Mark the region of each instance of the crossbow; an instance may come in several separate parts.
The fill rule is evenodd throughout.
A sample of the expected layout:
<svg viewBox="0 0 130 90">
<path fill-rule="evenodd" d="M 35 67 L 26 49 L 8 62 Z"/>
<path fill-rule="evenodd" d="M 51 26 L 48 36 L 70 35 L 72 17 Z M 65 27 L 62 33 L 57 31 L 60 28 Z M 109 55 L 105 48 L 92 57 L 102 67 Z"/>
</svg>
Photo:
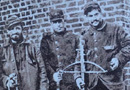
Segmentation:
<svg viewBox="0 0 130 90">
<path fill-rule="evenodd" d="M 108 71 L 104 69 L 99 65 L 95 63 L 88 60 L 84 60 L 84 47 L 82 37 L 80 34 L 79 43 L 79 49 L 77 50 L 78 52 L 79 57 L 80 57 L 79 61 L 77 60 L 73 63 L 67 66 L 62 70 L 60 70 L 60 74 L 68 73 L 73 74 L 77 73 L 81 73 L 81 76 L 84 82 L 84 74 L 86 73 L 90 73 L 88 74 L 92 73 L 95 74 L 93 73 L 97 74 L 101 73 L 105 73 Z M 99 71 L 86 71 L 85 68 L 85 64 L 90 64 L 95 66 L 101 70 Z M 76 70 L 72 71 L 67 71 L 67 69 L 73 66 L 77 65 L 78 64 L 82 65 L 81 66 L 81 70 L 79 71 L 74 71 Z M 60 80 L 56 81 L 57 85 L 57 90 L 60 90 Z M 81 89 L 84 90 L 84 88 Z"/>
<path fill-rule="evenodd" d="M 93 62 L 89 61 L 84 61 L 84 64 L 91 64 L 95 66 L 101 70 L 99 71 L 88 71 L 84 70 L 83 72 L 83 70 L 79 71 L 68 71 L 67 69 L 78 64 L 82 64 L 81 65 L 83 64 L 79 61 L 77 61 L 67 66 L 62 70 L 60 70 L 60 74 L 68 73 L 72 74 L 77 73 L 81 73 L 81 76 L 84 81 L 84 74 L 87 73 L 92 74 L 90 73 L 94 74 L 95 73 L 96 74 L 105 73 L 108 71 L 104 69 L 99 65 Z M 60 90 L 60 85 L 59 87 L 60 81 L 57 81 L 57 90 Z M 81 89 L 84 90 L 84 89 L 85 88 Z M 81 69 L 82 69 L 82 68 L 81 67 Z"/>
</svg>

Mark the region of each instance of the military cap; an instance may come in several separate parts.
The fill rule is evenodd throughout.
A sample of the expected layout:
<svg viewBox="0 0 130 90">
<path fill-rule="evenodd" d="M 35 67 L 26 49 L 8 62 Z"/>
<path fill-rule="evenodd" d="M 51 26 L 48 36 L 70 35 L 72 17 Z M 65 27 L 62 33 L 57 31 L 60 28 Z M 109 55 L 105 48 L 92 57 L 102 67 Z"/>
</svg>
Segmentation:
<svg viewBox="0 0 130 90">
<path fill-rule="evenodd" d="M 101 11 L 101 9 L 97 2 L 92 1 L 90 2 L 89 2 L 85 5 L 84 10 L 84 14 L 87 15 L 88 13 L 89 12 L 93 10 L 94 9 L 98 9 L 100 13 Z"/>
<path fill-rule="evenodd" d="M 17 17 L 19 16 L 13 15 L 12 15 L 8 17 L 6 21 L 6 27 L 7 29 L 13 25 L 17 24 L 21 24 L 22 26 L 23 23 L 20 18 Z"/>
<path fill-rule="evenodd" d="M 51 22 L 61 19 L 65 18 L 64 17 L 63 11 L 59 9 L 57 9 L 53 10 L 55 9 L 51 10 L 49 16 L 50 14 L 50 21 L 53 21 Z"/>
</svg>

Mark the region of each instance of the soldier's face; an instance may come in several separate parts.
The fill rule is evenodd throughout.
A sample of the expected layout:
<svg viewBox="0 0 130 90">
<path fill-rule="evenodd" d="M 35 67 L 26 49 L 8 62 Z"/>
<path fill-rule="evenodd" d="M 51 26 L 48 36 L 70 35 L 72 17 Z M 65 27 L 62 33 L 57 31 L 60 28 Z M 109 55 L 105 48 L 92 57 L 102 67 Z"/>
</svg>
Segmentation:
<svg viewBox="0 0 130 90">
<path fill-rule="evenodd" d="M 22 29 L 21 25 L 14 25 L 10 27 L 9 26 L 8 34 L 9 34 L 11 39 L 15 41 L 19 41 L 21 38 L 22 33 Z"/>
<path fill-rule="evenodd" d="M 52 26 L 55 32 L 63 32 L 65 30 L 64 27 L 64 20 L 62 19 L 58 19 L 60 20 L 56 20 L 52 22 Z"/>
<path fill-rule="evenodd" d="M 101 12 L 100 12 L 96 9 L 91 10 L 93 11 L 88 12 L 87 18 L 90 25 L 94 26 L 92 27 L 97 27 L 100 23 L 101 21 L 102 23 L 102 16 Z"/>
</svg>

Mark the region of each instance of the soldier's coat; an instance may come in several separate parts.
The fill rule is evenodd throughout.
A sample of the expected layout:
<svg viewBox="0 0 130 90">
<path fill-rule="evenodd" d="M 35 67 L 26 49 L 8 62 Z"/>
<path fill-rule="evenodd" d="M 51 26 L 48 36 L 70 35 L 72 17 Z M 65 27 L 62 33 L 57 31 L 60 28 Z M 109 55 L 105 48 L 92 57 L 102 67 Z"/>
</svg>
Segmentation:
<svg viewBox="0 0 130 90">
<path fill-rule="evenodd" d="M 86 30 L 86 33 L 84 35 L 85 44 L 84 49 L 85 47 L 86 60 L 92 61 L 93 62 L 99 65 L 105 69 L 106 70 L 108 70 L 108 73 L 102 74 L 89 74 L 89 87 L 91 88 L 95 86 L 97 83 L 99 78 L 110 90 L 123 90 L 122 87 L 123 80 L 122 75 L 123 66 L 127 63 L 130 57 L 130 39 L 123 29 L 122 28 L 115 25 L 114 25 L 107 23 L 104 21 L 102 26 L 97 30 L 91 27 L 90 26 L 89 30 Z M 119 62 L 119 66 L 116 70 L 112 71 L 111 71 L 110 67 L 110 63 L 109 63 L 112 58 L 116 58 L 114 57 L 118 58 Z M 87 68 L 89 70 L 100 70 L 96 67 L 91 65 L 88 65 Z M 88 83 L 87 81 L 86 83 Z"/>
<path fill-rule="evenodd" d="M 46 67 L 47 71 L 47 75 L 49 79 L 51 85 L 51 82 L 53 82 L 53 75 L 59 68 L 62 69 L 66 67 L 68 65 L 75 62 L 76 54 L 76 49 L 78 49 L 78 43 L 77 36 L 73 34 L 70 32 L 65 31 L 65 32 L 60 33 L 58 34 L 54 33 L 49 35 L 44 35 L 41 42 L 41 50 L 44 62 L 45 62 Z M 71 74 L 64 74 L 63 77 L 62 83 L 64 83 L 73 84 L 74 82 L 73 75 Z M 64 87 L 64 89 L 62 90 L 67 90 L 68 87 Z M 54 88 L 54 85 L 50 86 L 50 88 Z M 71 70 L 73 70 L 72 68 Z"/>
<path fill-rule="evenodd" d="M 14 45 L 9 42 L 10 43 L 6 43 L 6 44 L 2 50 L 1 57 L 1 61 L 3 65 L 3 72 L 4 72 L 2 76 L 2 80 L 4 85 L 5 90 L 7 89 L 6 85 L 7 79 L 8 76 L 13 73 L 17 73 L 16 74 L 18 78 L 19 90 L 48 90 L 48 80 L 46 76 L 46 72 L 44 63 L 42 59 L 40 51 L 35 48 L 30 42 L 24 42 L 24 41 L 14 47 Z M 16 89 L 12 89 L 10 90 L 14 90 Z"/>
</svg>

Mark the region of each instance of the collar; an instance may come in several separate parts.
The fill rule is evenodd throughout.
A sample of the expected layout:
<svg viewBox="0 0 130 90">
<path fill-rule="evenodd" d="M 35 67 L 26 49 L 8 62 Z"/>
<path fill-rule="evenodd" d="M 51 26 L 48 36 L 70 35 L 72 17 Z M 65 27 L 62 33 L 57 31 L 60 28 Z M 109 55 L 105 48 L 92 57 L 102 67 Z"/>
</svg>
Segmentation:
<svg viewBox="0 0 130 90">
<path fill-rule="evenodd" d="M 66 32 L 66 27 L 65 30 L 61 32 L 55 32 L 54 30 L 54 33 L 57 37 L 57 35 L 64 36 L 65 35 L 67 31 Z"/>
<path fill-rule="evenodd" d="M 91 28 L 95 30 L 100 31 L 104 29 L 106 25 L 106 22 L 103 20 L 100 26 L 97 28 L 91 26 Z"/>
<path fill-rule="evenodd" d="M 6 47 L 14 45 L 13 44 L 10 38 L 8 40 L 7 38 L 4 42 L 4 45 L 2 46 Z M 22 40 L 20 40 L 22 41 L 15 45 L 20 45 L 25 43 L 26 44 L 30 43 L 27 41 L 29 40 L 24 39 L 24 36 Z"/>
</svg>

